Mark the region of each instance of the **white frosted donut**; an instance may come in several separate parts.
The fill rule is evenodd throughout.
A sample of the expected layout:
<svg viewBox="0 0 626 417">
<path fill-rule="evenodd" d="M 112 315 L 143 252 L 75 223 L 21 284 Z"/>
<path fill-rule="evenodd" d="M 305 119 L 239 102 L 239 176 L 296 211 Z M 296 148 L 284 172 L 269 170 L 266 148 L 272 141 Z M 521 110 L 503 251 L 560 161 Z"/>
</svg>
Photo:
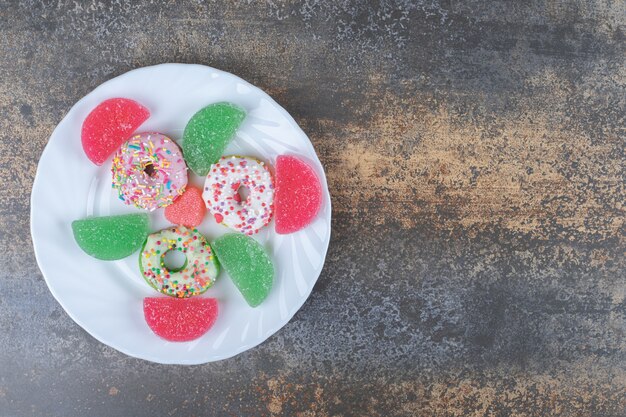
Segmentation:
<svg viewBox="0 0 626 417">
<path fill-rule="evenodd" d="M 251 157 L 225 156 L 211 166 L 204 185 L 203 197 L 208 209 L 217 222 L 248 235 L 254 234 L 270 222 L 273 211 L 274 187 L 271 174 L 265 163 Z M 246 188 L 249 194 L 247 198 L 242 201 L 239 192 L 239 188 Z"/>
<path fill-rule="evenodd" d="M 183 226 L 167 228 L 149 235 L 144 243 L 139 259 L 140 270 L 146 281 L 159 292 L 168 295 L 181 298 L 189 297 L 203 293 L 213 284 L 219 273 L 219 265 L 206 238 L 195 229 L 189 229 Z M 165 263 L 165 256 L 170 251 L 179 251 L 185 255 L 185 261 L 183 267 L 176 269 L 169 269 Z"/>
</svg>

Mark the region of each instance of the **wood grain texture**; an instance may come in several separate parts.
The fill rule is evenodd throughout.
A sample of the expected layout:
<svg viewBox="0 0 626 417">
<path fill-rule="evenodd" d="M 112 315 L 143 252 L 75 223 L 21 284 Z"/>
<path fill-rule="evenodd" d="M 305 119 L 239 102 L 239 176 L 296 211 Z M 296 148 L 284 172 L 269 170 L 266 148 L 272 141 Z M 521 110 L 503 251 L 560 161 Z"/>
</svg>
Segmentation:
<svg viewBox="0 0 626 417">
<path fill-rule="evenodd" d="M 625 245 L 626 8 L 623 1 L 600 0 L 462 1 L 310 1 L 226 2 L 38 1 L 0 2 L 0 232 L 3 266 L 0 275 L 0 416 L 166 415 L 435 416 L 626 416 L 626 278 Z M 52 130 L 71 106 L 100 83 L 133 68 L 165 62 L 202 63 L 233 72 L 269 92 L 309 134 L 326 169 L 333 201 L 333 236 L 325 268 L 309 300 L 289 324 L 260 347 L 230 360 L 196 367 L 165 367 L 129 358 L 93 340 L 65 314 L 48 291 L 34 259 L 29 232 L 29 197 L 37 162 Z"/>
</svg>

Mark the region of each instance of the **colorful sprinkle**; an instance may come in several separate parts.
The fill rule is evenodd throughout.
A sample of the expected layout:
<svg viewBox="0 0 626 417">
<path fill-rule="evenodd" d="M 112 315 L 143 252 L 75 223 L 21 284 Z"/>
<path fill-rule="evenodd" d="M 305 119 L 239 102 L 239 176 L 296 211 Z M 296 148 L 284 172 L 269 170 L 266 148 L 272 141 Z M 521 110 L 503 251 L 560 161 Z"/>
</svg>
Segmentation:
<svg viewBox="0 0 626 417">
<path fill-rule="evenodd" d="M 203 293 L 213 284 L 219 272 L 219 266 L 214 256 L 211 247 L 205 238 L 197 230 L 181 226 L 162 230 L 162 231 L 149 235 L 140 255 L 140 269 L 147 282 L 158 291 L 164 294 L 180 298 L 185 298 Z M 186 257 L 186 262 L 180 270 L 169 270 L 165 264 L 164 259 L 167 253 L 173 250 L 181 251 Z"/>
<path fill-rule="evenodd" d="M 187 184 L 187 168 L 178 145 L 166 136 L 158 133 L 144 133 L 133 136 L 118 150 L 113 159 L 112 168 L 112 186 L 118 190 L 119 198 L 127 204 L 150 211 L 170 205 L 177 197 L 183 193 Z"/>
<path fill-rule="evenodd" d="M 203 198 L 209 210 L 217 222 L 248 235 L 252 235 L 256 233 L 271 221 L 273 210 L 274 188 L 271 174 L 267 166 L 262 162 L 250 157 L 226 156 L 211 166 L 204 185 Z M 245 200 L 241 199 L 239 192 L 241 188 L 247 189 L 249 194 Z"/>
</svg>

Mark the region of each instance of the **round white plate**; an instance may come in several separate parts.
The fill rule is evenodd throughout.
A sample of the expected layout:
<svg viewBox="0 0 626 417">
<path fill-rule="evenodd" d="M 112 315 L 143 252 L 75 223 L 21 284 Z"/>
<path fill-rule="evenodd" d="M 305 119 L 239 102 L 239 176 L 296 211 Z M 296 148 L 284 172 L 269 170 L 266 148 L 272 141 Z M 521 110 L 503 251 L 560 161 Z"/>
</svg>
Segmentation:
<svg viewBox="0 0 626 417">
<path fill-rule="evenodd" d="M 184 64 L 164 64 L 133 70 L 104 83 L 78 102 L 55 129 L 40 159 L 31 197 L 31 230 L 37 261 L 52 293 L 72 319 L 98 340 L 126 354 L 159 363 L 198 364 L 228 358 L 258 345 L 286 324 L 308 297 L 323 267 L 331 232 L 331 204 L 324 172 L 310 141 L 289 114 L 264 92 L 234 75 L 205 66 Z M 136 100 L 148 108 L 152 115 L 137 131 L 158 131 L 179 142 L 186 123 L 195 112 L 209 104 L 222 101 L 232 102 L 247 110 L 247 117 L 225 153 L 253 156 L 273 164 L 278 154 L 294 154 L 304 157 L 316 170 L 322 182 L 324 196 L 321 210 L 314 222 L 299 232 L 289 235 L 276 235 L 273 222 L 254 237 L 267 249 L 275 264 L 276 278 L 269 297 L 257 309 L 249 307 L 225 272 L 221 272 L 216 284 L 202 296 L 218 298 L 220 314 L 215 324 L 204 336 L 191 342 L 177 343 L 165 341 L 154 334 L 144 320 L 142 304 L 143 297 L 160 296 L 143 280 L 138 268 L 138 252 L 120 261 L 100 261 L 85 254 L 75 243 L 71 228 L 72 221 L 90 216 L 143 212 L 121 203 L 111 186 L 110 159 L 99 167 L 89 161 L 83 151 L 80 138 L 82 122 L 91 110 L 102 101 L 113 97 L 124 97 Z M 210 241 L 231 230 L 217 224 L 208 214 L 199 229 Z M 153 232 L 169 226 L 161 209 L 150 213 Z M 204 180 L 190 172 L 190 181 L 202 187 Z"/>
</svg>

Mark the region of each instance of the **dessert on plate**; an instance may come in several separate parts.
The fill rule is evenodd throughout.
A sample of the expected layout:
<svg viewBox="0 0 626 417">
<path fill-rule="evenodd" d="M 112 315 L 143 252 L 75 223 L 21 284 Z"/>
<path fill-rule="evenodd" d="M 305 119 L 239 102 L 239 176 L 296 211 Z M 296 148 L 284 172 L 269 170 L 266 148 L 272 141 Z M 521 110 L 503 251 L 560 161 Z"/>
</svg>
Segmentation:
<svg viewBox="0 0 626 417">
<path fill-rule="evenodd" d="M 144 317 L 148 326 L 158 336 L 171 342 L 184 342 L 203 337 L 218 319 L 219 303 L 229 303 L 228 299 L 219 300 L 203 295 L 209 294 L 222 269 L 226 271 L 245 301 L 253 308 L 266 301 L 273 287 L 275 270 L 270 253 L 253 235 L 274 222 L 273 232 L 280 234 L 296 233 L 309 225 L 319 213 L 322 200 L 322 186 L 313 166 L 297 155 L 276 155 L 274 165 L 250 155 L 222 155 L 247 116 L 243 107 L 234 103 L 209 103 L 194 114 L 185 127 L 179 147 L 174 138 L 155 132 L 135 132 L 151 116 L 148 108 L 135 100 L 124 98 L 111 98 L 97 105 L 83 122 L 81 141 L 86 157 L 96 165 L 102 165 L 112 156 L 112 186 L 117 190 L 120 202 L 146 212 L 131 214 L 77 219 L 71 225 L 77 245 L 88 255 L 103 261 L 119 260 L 138 252 L 139 270 L 148 285 L 163 296 L 148 297 L 143 300 Z M 232 231 L 212 240 L 198 232 L 197 226 L 211 220 L 228 228 Z M 163 208 L 165 217 L 173 226 L 159 231 L 150 230 L 149 213 Z M 205 178 L 203 191 L 191 184 L 188 177 L 189 170 Z M 167 260 L 172 251 L 184 257 L 183 265 L 173 266 Z"/>
</svg>

